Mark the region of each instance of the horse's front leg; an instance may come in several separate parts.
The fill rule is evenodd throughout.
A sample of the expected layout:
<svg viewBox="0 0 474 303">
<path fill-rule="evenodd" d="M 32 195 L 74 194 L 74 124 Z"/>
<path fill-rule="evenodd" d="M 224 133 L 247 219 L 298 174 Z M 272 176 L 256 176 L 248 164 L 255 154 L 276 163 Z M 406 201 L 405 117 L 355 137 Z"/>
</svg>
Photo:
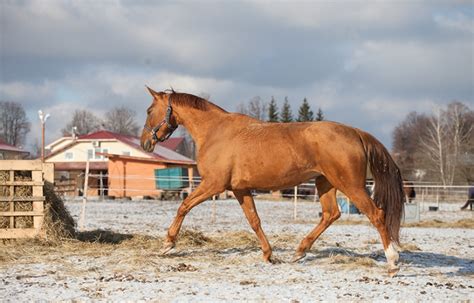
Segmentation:
<svg viewBox="0 0 474 303">
<path fill-rule="evenodd" d="M 252 228 L 255 232 L 260 242 L 263 253 L 263 259 L 265 262 L 269 262 L 273 263 L 273 260 L 271 258 L 272 254 L 272 250 L 270 245 L 261 227 L 260 219 L 257 213 L 252 195 L 249 190 L 234 190 L 234 193 L 240 204 L 248 221 Z"/>
<path fill-rule="evenodd" d="M 175 247 L 175 243 L 183 221 L 187 213 L 194 207 L 198 205 L 206 200 L 210 197 L 223 191 L 217 188 L 217 187 L 203 181 L 187 198 L 183 201 L 178 209 L 177 214 L 175 218 L 171 224 L 168 230 L 167 236 L 162 248 L 161 254 L 165 254 L 171 251 Z"/>
</svg>

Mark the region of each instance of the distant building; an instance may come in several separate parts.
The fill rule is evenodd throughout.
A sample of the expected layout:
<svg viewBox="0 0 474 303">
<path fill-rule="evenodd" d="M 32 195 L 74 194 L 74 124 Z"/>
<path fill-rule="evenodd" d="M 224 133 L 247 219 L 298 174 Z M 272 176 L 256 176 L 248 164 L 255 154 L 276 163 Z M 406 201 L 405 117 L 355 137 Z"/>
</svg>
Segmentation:
<svg viewBox="0 0 474 303">
<path fill-rule="evenodd" d="M 153 153 L 147 153 L 140 148 L 140 139 L 136 137 L 123 135 L 107 131 L 99 131 L 91 134 L 76 137 L 63 137 L 49 144 L 45 148 L 48 153 L 45 158 L 45 162 L 55 163 L 55 179 L 59 189 L 70 195 L 81 195 L 84 187 L 84 176 L 87 162 L 89 162 L 89 172 L 93 177 L 89 178 L 88 195 L 97 195 L 101 194 L 108 195 L 112 194 L 108 189 L 117 188 L 117 179 L 130 181 L 122 184 L 121 190 L 112 191 L 119 196 L 136 196 L 156 194 L 157 192 L 153 182 L 143 181 L 154 178 L 154 169 L 172 166 L 178 166 L 193 169 L 196 163 L 191 159 L 158 143 Z M 178 148 L 181 141 L 172 137 L 171 143 L 168 143 L 170 147 Z M 141 179 L 146 186 L 139 189 L 131 187 L 139 185 L 131 181 L 132 179 L 136 181 Z M 146 169 L 142 164 L 140 169 L 134 169 L 139 163 L 146 163 Z M 127 191 L 123 190 L 124 184 L 128 184 Z M 112 166 L 114 172 L 109 171 Z M 125 164 L 128 169 L 123 169 Z"/>
<path fill-rule="evenodd" d="M 22 159 L 26 158 L 29 154 L 29 152 L 22 150 L 22 149 L 9 144 L 0 139 L 0 160 L 6 160 L 13 159 L 15 160 Z"/>
<path fill-rule="evenodd" d="M 159 145 L 163 146 L 176 152 L 189 158 L 193 158 L 193 151 L 191 148 L 190 144 L 187 144 L 186 139 L 183 137 L 173 137 L 163 142 L 160 142 Z"/>
</svg>

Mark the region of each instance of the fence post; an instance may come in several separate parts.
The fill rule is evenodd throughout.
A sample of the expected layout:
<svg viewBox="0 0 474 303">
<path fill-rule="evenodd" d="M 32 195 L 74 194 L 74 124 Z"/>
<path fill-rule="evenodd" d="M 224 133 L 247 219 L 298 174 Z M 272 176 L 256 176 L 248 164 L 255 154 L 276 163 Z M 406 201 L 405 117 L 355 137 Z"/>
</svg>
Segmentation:
<svg viewBox="0 0 474 303">
<path fill-rule="evenodd" d="M 211 222 L 214 223 L 216 222 L 216 197 L 217 196 L 213 195 L 212 200 L 213 200 L 212 205 L 212 217 Z"/>
<path fill-rule="evenodd" d="M 436 200 L 437 206 L 439 211 L 439 187 L 437 187 Z"/>
<path fill-rule="evenodd" d="M 103 180 L 103 174 L 101 170 L 100 173 L 100 177 L 99 175 L 100 179 L 100 194 L 101 200 L 104 200 L 104 195 Z"/>
<path fill-rule="evenodd" d="M 423 212 L 424 208 L 424 196 L 425 190 L 426 189 L 422 188 L 421 197 L 421 209 Z"/>
<path fill-rule="evenodd" d="M 89 159 L 87 159 L 86 165 L 85 178 L 84 185 L 83 200 L 81 213 L 80 222 L 80 230 L 82 231 L 84 230 L 85 214 L 87 198 L 88 187 L 89 169 Z"/>
</svg>

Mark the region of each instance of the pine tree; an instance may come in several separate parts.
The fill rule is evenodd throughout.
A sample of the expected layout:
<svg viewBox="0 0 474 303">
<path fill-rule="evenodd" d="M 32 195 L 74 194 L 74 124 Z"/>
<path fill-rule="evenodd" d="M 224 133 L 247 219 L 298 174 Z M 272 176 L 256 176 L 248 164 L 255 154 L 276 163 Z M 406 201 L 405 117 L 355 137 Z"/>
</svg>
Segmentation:
<svg viewBox="0 0 474 303">
<path fill-rule="evenodd" d="M 306 98 L 304 98 L 303 102 L 299 109 L 297 122 L 302 122 L 313 121 L 314 119 L 314 115 L 308 103 Z"/>
<path fill-rule="evenodd" d="M 278 107 L 273 95 L 269 104 L 268 111 L 268 121 L 271 122 L 278 122 L 279 120 L 278 115 L 279 115 L 278 111 Z"/>
<path fill-rule="evenodd" d="M 280 121 L 283 122 L 292 122 L 293 120 L 293 118 L 291 108 L 288 99 L 288 97 L 285 97 L 285 99 L 280 116 Z"/>
<path fill-rule="evenodd" d="M 314 120 L 319 121 L 323 121 L 324 119 L 324 115 L 322 110 L 319 106 L 318 111 L 316 115 L 316 119 Z"/>
</svg>

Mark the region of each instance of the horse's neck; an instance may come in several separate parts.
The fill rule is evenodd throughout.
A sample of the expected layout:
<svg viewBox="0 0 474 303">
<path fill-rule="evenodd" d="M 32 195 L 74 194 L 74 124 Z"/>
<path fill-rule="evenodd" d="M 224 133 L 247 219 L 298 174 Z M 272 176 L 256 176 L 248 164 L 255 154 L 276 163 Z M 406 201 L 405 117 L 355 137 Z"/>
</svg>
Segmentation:
<svg viewBox="0 0 474 303">
<path fill-rule="evenodd" d="M 216 131 L 222 122 L 225 117 L 224 117 L 227 113 L 217 108 L 213 107 L 206 111 L 203 111 L 198 109 L 190 108 L 180 108 L 177 112 L 181 121 L 182 125 L 186 128 L 195 142 L 197 149 L 204 143 L 206 138 L 208 138 L 211 133 Z"/>
</svg>

